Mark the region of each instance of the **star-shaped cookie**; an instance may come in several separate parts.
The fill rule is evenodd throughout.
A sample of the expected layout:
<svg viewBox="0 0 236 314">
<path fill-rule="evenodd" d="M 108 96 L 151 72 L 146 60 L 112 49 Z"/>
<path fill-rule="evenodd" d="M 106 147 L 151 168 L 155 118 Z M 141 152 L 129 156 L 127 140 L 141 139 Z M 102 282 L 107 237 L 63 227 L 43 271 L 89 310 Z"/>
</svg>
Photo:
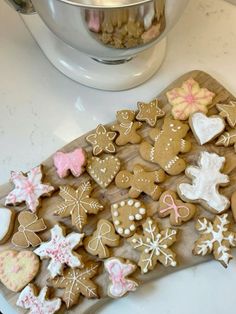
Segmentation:
<svg viewBox="0 0 236 314">
<path fill-rule="evenodd" d="M 139 111 L 136 117 L 136 119 L 140 121 L 144 121 L 148 123 L 151 127 L 154 127 L 156 124 L 157 120 L 165 115 L 165 112 L 161 109 L 159 107 L 159 103 L 158 99 L 155 99 L 150 102 L 151 103 L 138 102 L 137 106 Z"/>
<path fill-rule="evenodd" d="M 230 101 L 229 104 L 217 104 L 216 106 L 217 108 L 220 112 L 220 116 L 221 116 L 226 119 L 229 125 L 233 128 L 236 126 L 236 101 Z"/>
</svg>

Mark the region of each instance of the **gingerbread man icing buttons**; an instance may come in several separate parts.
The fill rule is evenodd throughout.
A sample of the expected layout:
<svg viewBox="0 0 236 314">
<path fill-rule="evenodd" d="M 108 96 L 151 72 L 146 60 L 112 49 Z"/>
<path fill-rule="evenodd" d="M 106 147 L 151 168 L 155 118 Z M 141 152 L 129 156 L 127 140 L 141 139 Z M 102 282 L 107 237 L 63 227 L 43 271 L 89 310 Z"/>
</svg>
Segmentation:
<svg viewBox="0 0 236 314">
<path fill-rule="evenodd" d="M 39 206 L 39 198 L 42 196 L 50 196 L 54 189 L 51 185 L 46 184 L 42 184 L 42 170 L 40 166 L 34 168 L 29 172 L 25 175 L 21 172 L 11 172 L 11 180 L 15 186 L 14 190 L 10 192 L 7 196 L 5 201 L 5 205 L 17 205 L 25 202 L 27 206 L 32 212 L 36 212 L 36 211 Z"/>
<path fill-rule="evenodd" d="M 146 209 L 139 200 L 128 199 L 117 203 L 113 204 L 111 208 L 113 223 L 118 234 L 119 234 L 124 237 L 128 237 L 132 236 L 135 232 L 137 227 L 137 223 L 141 220 L 146 217 Z"/>
<path fill-rule="evenodd" d="M 97 224 L 97 227 L 92 236 L 86 237 L 84 241 L 84 247 L 88 253 L 95 256 L 98 255 L 100 259 L 101 258 L 106 258 L 110 256 L 110 253 L 108 247 L 116 247 L 118 246 L 120 241 L 120 237 L 115 233 L 115 230 L 112 224 L 112 223 L 105 219 L 100 219 Z"/>
<path fill-rule="evenodd" d="M 161 189 L 158 184 L 165 180 L 165 174 L 162 169 L 154 171 L 147 171 L 140 165 L 135 165 L 133 169 L 133 174 L 126 170 L 120 171 L 117 175 L 115 179 L 116 186 L 119 188 L 129 188 L 129 197 L 134 198 L 138 198 L 142 192 L 150 196 L 154 200 L 158 200 L 161 193 Z"/>
<path fill-rule="evenodd" d="M 216 106 L 219 112 L 221 117 L 225 118 L 230 126 L 230 127 L 234 128 L 236 125 L 236 101 L 230 101 L 229 104 L 217 104 Z"/>
<path fill-rule="evenodd" d="M 13 210 L 5 207 L 0 207 L 0 222 L 1 220 L 0 229 L 0 244 L 2 244 L 6 242 L 12 234 L 14 226 L 15 214 Z"/>
<path fill-rule="evenodd" d="M 194 215 L 196 211 L 196 206 L 192 204 L 183 202 L 177 198 L 177 194 L 173 191 L 165 191 L 161 196 L 159 202 L 159 206 L 157 209 L 158 215 L 163 218 L 164 217 L 170 216 L 170 221 L 171 225 L 177 226 L 180 225 L 185 222 L 191 220 Z"/>
<path fill-rule="evenodd" d="M 79 148 L 67 153 L 61 152 L 57 152 L 53 157 L 54 164 L 56 168 L 57 173 L 60 178 L 64 178 L 68 176 L 70 172 L 74 177 L 79 177 L 85 170 L 85 168 L 87 160 L 86 153 L 83 148 Z"/>
<path fill-rule="evenodd" d="M 159 107 L 159 103 L 158 99 L 155 99 L 149 103 L 140 102 L 139 101 L 137 105 L 139 110 L 137 115 L 136 118 L 139 121 L 144 121 L 152 127 L 154 127 L 155 126 L 158 119 L 162 118 L 165 114 L 165 112 Z"/>
<path fill-rule="evenodd" d="M 169 102 L 172 106 L 172 114 L 175 119 L 180 120 L 187 120 L 192 113 L 196 112 L 201 112 L 206 114 L 208 110 L 208 106 L 213 103 L 212 102 L 215 95 L 214 93 L 205 88 L 200 88 L 199 84 L 193 78 L 189 78 L 187 81 L 183 82 L 182 87 L 173 89 L 166 94 Z"/>
<path fill-rule="evenodd" d="M 86 141 L 92 145 L 93 147 L 93 155 L 97 156 L 103 152 L 110 153 L 115 153 L 116 149 L 114 144 L 113 142 L 117 134 L 116 132 L 108 131 L 106 129 L 103 125 L 98 125 L 94 133 L 91 134 L 86 137 Z"/>
<path fill-rule="evenodd" d="M 118 132 L 119 134 L 116 140 L 116 145 L 121 146 L 125 145 L 129 143 L 133 144 L 137 144 L 141 142 L 141 137 L 137 132 L 137 130 L 141 128 L 142 124 L 141 122 L 134 122 L 135 116 L 135 112 L 130 110 L 121 110 L 123 111 L 118 111 L 116 116 L 117 120 L 117 124 L 112 125 L 111 129 Z"/>
<path fill-rule="evenodd" d="M 110 258 L 105 260 L 104 265 L 106 271 L 109 275 L 109 278 L 111 282 L 108 286 L 108 288 L 107 293 L 109 297 L 114 298 L 119 298 L 123 296 L 128 292 L 137 290 L 138 284 L 135 280 L 134 280 L 130 278 L 130 275 L 136 270 L 137 266 L 132 262 L 131 261 L 116 257 L 112 257 Z"/>
</svg>

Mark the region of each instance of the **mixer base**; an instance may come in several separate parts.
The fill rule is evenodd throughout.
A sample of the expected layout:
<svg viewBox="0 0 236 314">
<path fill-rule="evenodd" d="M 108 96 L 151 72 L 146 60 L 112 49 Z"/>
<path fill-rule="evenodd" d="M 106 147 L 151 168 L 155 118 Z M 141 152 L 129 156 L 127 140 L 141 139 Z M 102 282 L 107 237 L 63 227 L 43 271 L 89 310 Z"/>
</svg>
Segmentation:
<svg viewBox="0 0 236 314">
<path fill-rule="evenodd" d="M 99 89 L 115 91 L 123 90 L 132 88 L 141 84 L 153 76 L 161 65 L 165 56 L 166 48 L 166 37 L 159 43 L 134 57 L 128 62 L 117 64 L 106 64 L 98 62 L 68 45 L 53 34 L 36 13 L 31 15 L 21 15 L 22 18 L 35 39 L 46 56 L 55 67 L 64 74 L 73 80 L 78 82 L 84 85 Z"/>
</svg>

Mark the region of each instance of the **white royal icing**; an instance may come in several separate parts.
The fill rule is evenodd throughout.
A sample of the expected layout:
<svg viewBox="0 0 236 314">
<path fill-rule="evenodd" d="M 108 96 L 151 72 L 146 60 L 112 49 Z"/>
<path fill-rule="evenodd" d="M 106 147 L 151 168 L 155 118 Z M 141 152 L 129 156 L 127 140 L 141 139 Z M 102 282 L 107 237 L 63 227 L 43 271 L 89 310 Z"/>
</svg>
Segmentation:
<svg viewBox="0 0 236 314">
<path fill-rule="evenodd" d="M 1 207 L 0 210 L 0 241 L 2 241 L 4 239 L 8 232 L 9 231 L 12 219 L 12 216 L 13 214 L 11 210 L 7 208 L 3 207 Z"/>
</svg>

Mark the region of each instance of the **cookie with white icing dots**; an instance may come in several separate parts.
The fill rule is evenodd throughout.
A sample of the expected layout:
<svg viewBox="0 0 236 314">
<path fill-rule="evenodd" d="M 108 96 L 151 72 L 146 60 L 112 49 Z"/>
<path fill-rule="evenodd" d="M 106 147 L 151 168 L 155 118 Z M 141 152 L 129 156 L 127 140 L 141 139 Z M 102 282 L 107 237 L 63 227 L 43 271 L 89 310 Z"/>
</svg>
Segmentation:
<svg viewBox="0 0 236 314">
<path fill-rule="evenodd" d="M 151 103 L 138 102 L 137 107 L 138 105 L 138 113 L 136 117 L 137 120 L 140 121 L 144 121 L 149 125 L 153 128 L 156 124 L 157 120 L 161 118 L 165 115 L 165 111 L 164 111 L 159 107 L 159 103 L 158 99 L 155 99 L 150 102 Z"/>
<path fill-rule="evenodd" d="M 4 207 L 0 207 L 0 244 L 2 244 L 6 242 L 12 234 L 14 226 L 15 214 L 13 210 L 9 208 Z"/>
</svg>

